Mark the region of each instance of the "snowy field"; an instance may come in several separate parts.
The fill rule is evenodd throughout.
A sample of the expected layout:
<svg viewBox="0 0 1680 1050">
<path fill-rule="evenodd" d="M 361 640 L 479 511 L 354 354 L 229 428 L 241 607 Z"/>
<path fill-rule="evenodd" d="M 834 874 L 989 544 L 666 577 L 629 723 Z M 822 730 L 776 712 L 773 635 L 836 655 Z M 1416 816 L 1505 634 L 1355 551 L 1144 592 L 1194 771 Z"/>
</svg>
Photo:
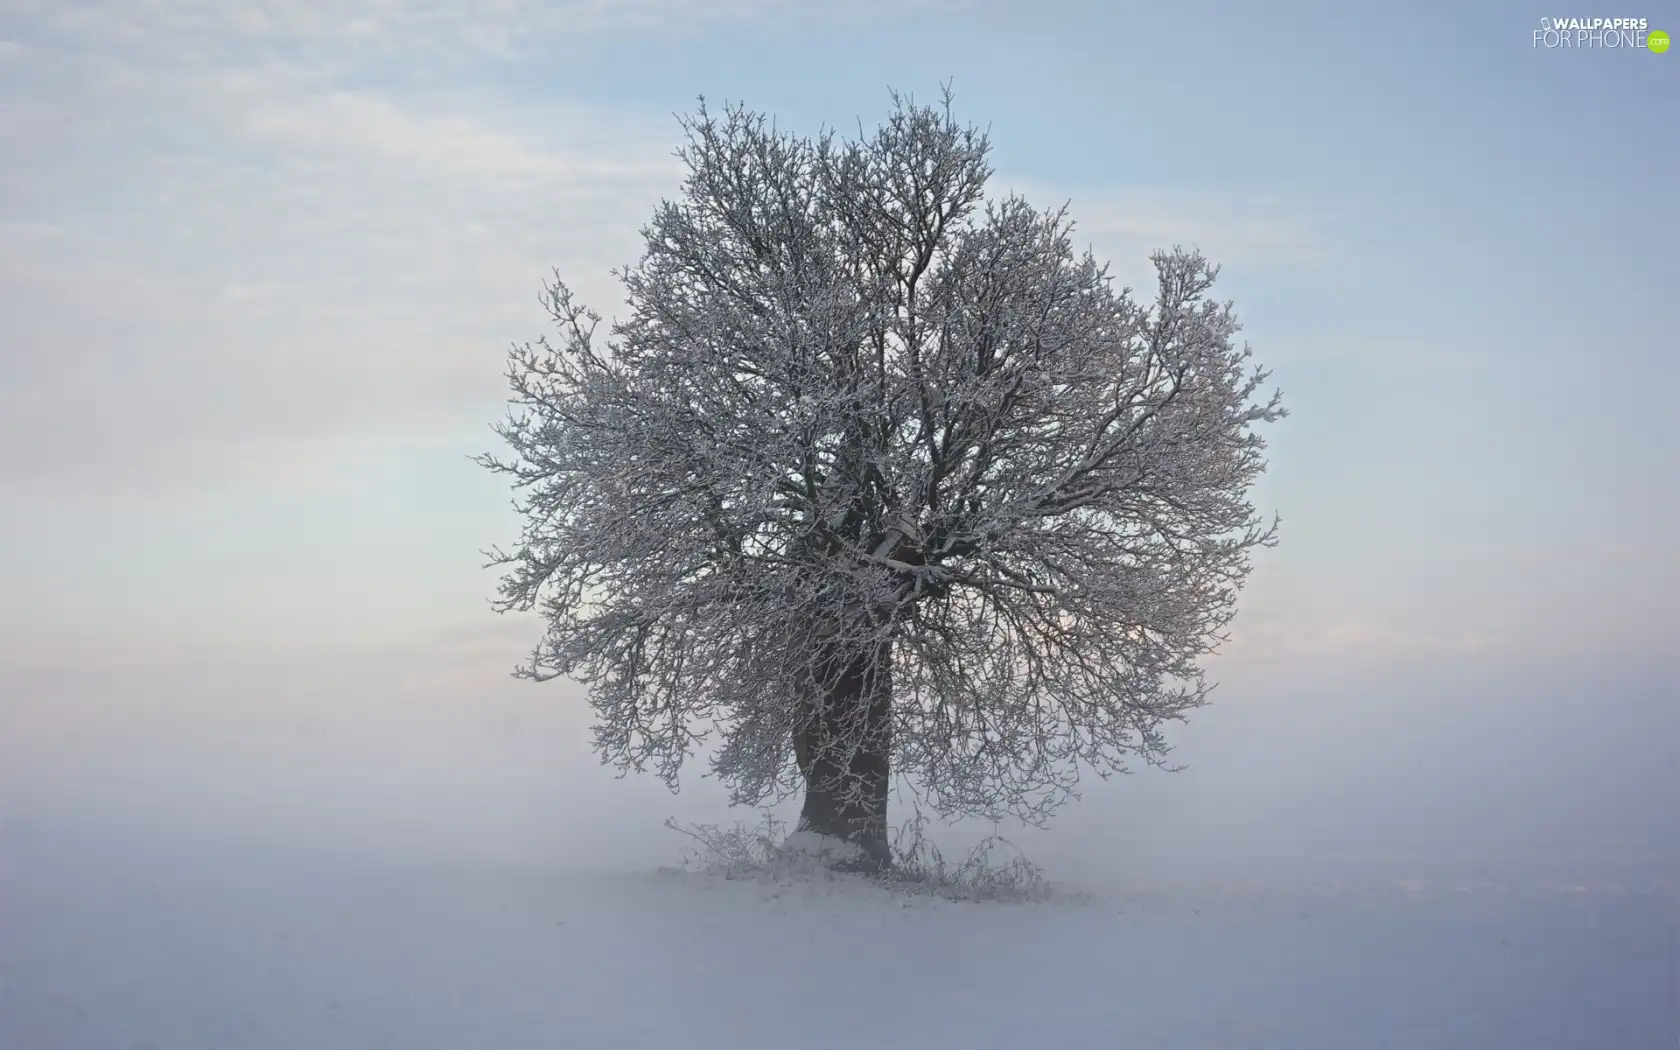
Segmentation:
<svg viewBox="0 0 1680 1050">
<path fill-rule="evenodd" d="M 1584 747 L 1561 706 L 1536 723 L 1460 721 L 1461 731 L 1486 742 L 1501 725 L 1506 765 L 1442 742 L 1414 749 L 1402 729 L 1429 708 L 1417 699 L 1337 719 L 1298 696 L 1295 722 L 1275 707 L 1230 705 L 1186 735 L 1187 772 L 1143 775 L 1094 790 L 1048 833 L 1021 839 L 1064 892 L 1052 902 L 1009 906 L 902 897 L 855 881 L 744 882 L 668 871 L 685 845 L 660 820 L 729 819 L 704 788 L 673 798 L 644 780 L 617 781 L 590 762 L 577 708 L 513 682 L 467 704 L 448 675 L 295 681 L 281 675 L 87 677 L 14 674 L 0 718 L 0 1047 L 4 1050 L 455 1050 L 1034 1047 L 1638 1050 L 1680 1047 L 1680 924 L 1673 869 L 1609 847 L 1666 829 L 1667 703 L 1623 704 L 1616 757 L 1564 776 Z M 1304 757 L 1292 767 L 1275 760 L 1287 745 Z M 1546 843 L 1582 843 L 1571 857 Z M 1491 847 L 1476 864 L 1465 846 Z"/>
<path fill-rule="evenodd" d="M 12 1050 L 299 1048 L 322 1050 L 509 1048 L 1025 1047 L 1030 1046 L 1361 1048 L 1673 1048 L 1677 1034 L 1675 898 L 1635 886 L 1585 891 L 1452 887 L 1095 890 L 1088 898 L 1033 905 L 968 904 L 900 896 L 849 881 L 741 882 L 692 875 L 463 865 L 384 865 L 345 858 L 308 861 L 225 848 L 98 857 L 41 846 L 0 866 L 0 1045 Z"/>
</svg>

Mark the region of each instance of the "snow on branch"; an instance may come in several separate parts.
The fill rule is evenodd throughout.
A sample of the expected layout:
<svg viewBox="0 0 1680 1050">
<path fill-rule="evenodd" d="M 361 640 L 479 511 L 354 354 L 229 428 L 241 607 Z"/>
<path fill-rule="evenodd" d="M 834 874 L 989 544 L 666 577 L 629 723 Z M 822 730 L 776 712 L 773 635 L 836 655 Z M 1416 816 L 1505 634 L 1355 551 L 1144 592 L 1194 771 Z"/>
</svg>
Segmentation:
<svg viewBox="0 0 1680 1050">
<path fill-rule="evenodd" d="M 722 734 L 713 770 L 754 804 L 798 782 L 794 739 L 810 722 L 836 649 L 890 661 L 890 758 L 943 812 L 1036 818 L 1068 795 L 1081 762 L 1106 772 L 1166 755 L 1161 727 L 1202 703 L 1208 688 L 1199 665 L 1229 622 L 1254 549 L 1275 543 L 1276 525 L 1257 516 L 1247 492 L 1265 466 L 1259 426 L 1285 414 L 1244 345 L 1232 306 L 1211 297 L 1218 270 L 1194 250 L 1155 254 L 1154 299 L 1140 303 L 1088 254 L 1075 254 L 1066 212 L 1037 210 L 1022 199 L 986 200 L 988 140 L 949 112 L 900 99 L 884 126 L 857 141 L 791 135 L 744 108 L 700 109 L 685 122 L 683 191 L 652 215 L 642 261 L 621 273 L 630 311 L 606 335 L 556 276 L 544 298 L 559 335 L 511 351 L 508 374 L 513 410 L 499 429 L 515 457 L 481 462 L 513 479 L 525 525 L 517 545 L 491 555 L 505 570 L 498 608 L 541 611 L 549 630 L 523 674 L 573 676 L 591 686 L 599 750 L 624 769 L 654 768 L 671 783 L 709 727 Z"/>
</svg>

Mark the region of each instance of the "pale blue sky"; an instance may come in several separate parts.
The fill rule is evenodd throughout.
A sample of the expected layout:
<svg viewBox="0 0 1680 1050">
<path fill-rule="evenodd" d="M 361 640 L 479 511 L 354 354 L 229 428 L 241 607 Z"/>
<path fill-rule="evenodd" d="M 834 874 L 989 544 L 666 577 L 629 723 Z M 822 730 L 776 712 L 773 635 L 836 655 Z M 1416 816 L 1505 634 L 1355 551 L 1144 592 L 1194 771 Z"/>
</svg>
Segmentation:
<svg viewBox="0 0 1680 1050">
<path fill-rule="evenodd" d="M 636 257 L 638 225 L 677 184 L 675 119 L 699 95 L 747 102 L 799 130 L 871 124 L 887 111 L 889 86 L 927 98 L 951 80 L 959 117 L 991 127 L 997 182 L 1047 206 L 1068 198 L 1083 235 L 1126 279 L 1145 274 L 1150 249 L 1192 242 L 1226 265 L 1224 284 L 1294 414 L 1273 432 L 1273 469 L 1257 495 L 1284 518 L 1281 548 L 1262 555 L 1221 677 L 1291 690 L 1299 680 L 1381 683 L 1438 666 L 1638 670 L 1646 692 L 1663 692 L 1680 642 L 1676 326 L 1679 52 L 1534 49 L 1541 16 L 1635 16 L 1680 32 L 1680 5 L 1591 11 L 1541 4 L 1422 5 L 798 4 L 769 1 L 375 4 L 379 17 L 349 17 L 327 2 L 0 5 L 0 678 L 60 667 L 316 658 L 318 653 L 450 652 L 466 682 L 497 675 L 534 633 L 487 613 L 493 583 L 476 552 L 513 536 L 504 487 L 465 459 L 493 447 L 505 346 L 545 330 L 536 295 L 551 265 L 606 313 L 616 306 L 608 268 Z"/>
<path fill-rule="evenodd" d="M 877 119 L 890 85 L 926 96 L 952 80 L 961 116 L 992 127 L 999 188 L 1018 187 L 1046 205 L 1068 198 L 1086 236 L 1125 278 L 1145 274 L 1147 250 L 1185 240 L 1226 261 L 1226 284 L 1296 415 L 1278 431 L 1268 500 L 1287 516 L 1284 548 L 1267 559 L 1256 601 L 1299 626 L 1495 633 L 1542 605 L 1566 632 L 1573 616 L 1648 618 L 1676 576 L 1663 534 L 1676 509 L 1671 398 L 1678 357 L 1666 311 L 1677 277 L 1671 188 L 1680 170 L 1670 128 L 1679 59 L 1642 51 L 1536 51 L 1530 37 L 1543 9 L 1518 5 L 1360 10 L 1184 6 L 1171 13 L 1103 5 L 929 5 L 828 15 L 789 4 L 641 5 L 520 11 L 521 31 L 486 5 L 396 6 L 385 21 L 360 27 L 311 4 L 259 6 L 267 26 L 211 4 L 166 6 L 142 17 L 119 7 L 26 7 L 2 21 L 6 169 L 0 180 L 7 412 L 0 484 L 18 509 L 4 524 L 5 637 L 124 633 L 330 635 L 411 635 L 479 619 L 486 589 L 471 552 L 508 535 L 497 487 L 461 461 L 489 443 L 503 346 L 543 330 L 533 297 L 550 264 L 611 310 L 607 267 L 635 256 L 635 230 L 657 196 L 674 190 L 674 120 L 696 94 L 749 101 L 801 130 Z"/>
</svg>

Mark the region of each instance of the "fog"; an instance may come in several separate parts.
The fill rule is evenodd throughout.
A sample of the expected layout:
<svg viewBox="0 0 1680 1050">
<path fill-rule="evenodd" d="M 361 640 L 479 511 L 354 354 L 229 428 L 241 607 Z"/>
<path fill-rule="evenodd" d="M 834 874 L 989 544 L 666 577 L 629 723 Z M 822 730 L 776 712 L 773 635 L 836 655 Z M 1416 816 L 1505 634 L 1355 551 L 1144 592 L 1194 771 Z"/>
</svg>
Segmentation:
<svg viewBox="0 0 1680 1050">
<path fill-rule="evenodd" d="M 936 826 L 932 837 L 952 855 L 993 829 L 1009 835 L 1057 887 L 1049 905 L 953 904 L 833 883 L 663 875 L 688 843 L 662 823 L 747 821 L 696 768 L 676 797 L 651 777 L 616 778 L 589 753 L 585 697 L 575 684 L 518 682 L 505 676 L 527 637 L 508 629 L 381 653 L 298 651 L 279 658 L 164 652 L 103 665 L 14 661 L 0 688 L 0 1046 L 42 1050 L 111 1046 L 142 1050 L 615 1047 L 820 1047 L 1090 1045 L 1120 1031 L 1155 1046 L 1475 1048 L 1672 1045 L 1679 957 L 1672 668 L 1624 662 L 1612 669 L 1445 660 L 1380 676 L 1347 668 L 1226 663 L 1217 700 L 1174 735 L 1184 768 L 1091 782 L 1047 830 Z"/>
<path fill-rule="evenodd" d="M 652 775 L 619 778 L 590 753 L 586 694 L 574 682 L 529 683 L 507 677 L 535 626 L 513 623 L 410 650 L 296 652 L 266 659 L 183 653 L 77 666 L 13 663 L 0 690 L 0 855 L 15 864 L 39 849 L 159 852 L 185 848 L 354 857 L 410 864 L 514 864 L 632 871 L 674 861 L 683 842 L 661 825 L 666 817 L 713 822 L 758 819 L 752 811 L 733 810 L 697 758 L 674 796 Z M 1491 877 L 1518 881 L 1664 877 L 1680 858 L 1673 670 L 1650 658 L 1607 666 L 1504 662 L 1459 655 L 1420 665 L 1269 667 L 1215 658 L 1215 700 L 1172 733 L 1176 772 L 1147 768 L 1105 781 L 1092 777 L 1046 829 L 947 824 L 935 836 L 957 846 L 996 829 L 1015 840 L 1056 879 L 1095 886 L 1139 879 L 1203 882 L 1236 879 Z"/>
</svg>

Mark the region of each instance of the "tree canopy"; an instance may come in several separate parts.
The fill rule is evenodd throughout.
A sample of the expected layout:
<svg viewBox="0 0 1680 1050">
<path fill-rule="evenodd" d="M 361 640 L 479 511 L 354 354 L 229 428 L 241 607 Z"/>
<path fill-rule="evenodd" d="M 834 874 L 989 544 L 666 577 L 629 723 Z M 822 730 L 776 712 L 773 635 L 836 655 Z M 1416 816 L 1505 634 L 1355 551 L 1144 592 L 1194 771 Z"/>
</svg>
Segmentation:
<svg viewBox="0 0 1680 1050">
<path fill-rule="evenodd" d="M 881 857 L 888 774 L 904 775 L 940 813 L 1040 819 L 1068 796 L 1082 766 L 1105 774 L 1167 753 L 1161 727 L 1204 702 L 1209 686 L 1200 667 L 1231 617 L 1255 548 L 1275 543 L 1276 524 L 1258 516 L 1247 493 L 1265 465 L 1258 425 L 1285 414 L 1244 345 L 1231 305 L 1210 297 L 1218 270 L 1194 250 L 1157 252 L 1153 301 L 1139 302 L 1088 253 L 1075 252 L 1067 209 L 1039 210 L 1017 196 L 987 199 L 988 138 L 950 112 L 897 97 L 889 118 L 871 135 L 798 137 L 739 105 L 684 118 L 686 181 L 647 223 L 642 261 L 619 272 L 629 309 L 607 332 L 557 277 L 544 296 L 559 336 L 513 348 L 508 373 L 514 409 L 498 430 L 516 455 L 481 462 L 513 479 L 525 525 L 516 547 L 491 553 L 505 569 L 498 609 L 540 611 L 547 633 L 522 675 L 570 675 L 590 686 L 598 751 L 624 769 L 653 769 L 669 782 L 712 732 L 711 767 L 745 804 L 807 788 L 803 827 Z"/>
</svg>

